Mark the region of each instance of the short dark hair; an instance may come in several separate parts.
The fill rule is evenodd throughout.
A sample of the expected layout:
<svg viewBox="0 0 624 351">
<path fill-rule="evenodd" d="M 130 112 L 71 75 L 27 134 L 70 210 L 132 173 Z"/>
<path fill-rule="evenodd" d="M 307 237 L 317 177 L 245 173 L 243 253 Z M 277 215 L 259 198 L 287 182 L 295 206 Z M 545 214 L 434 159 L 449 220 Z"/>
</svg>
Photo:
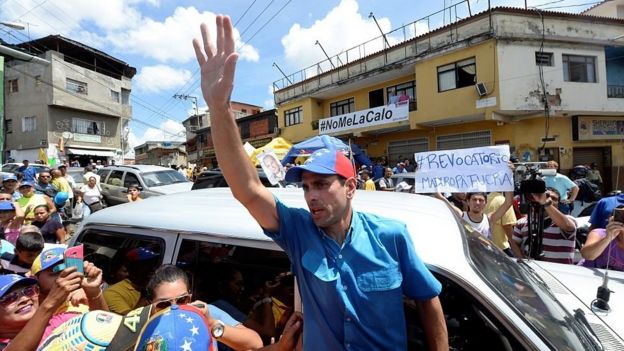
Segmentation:
<svg viewBox="0 0 624 351">
<path fill-rule="evenodd" d="M 140 190 L 140 185 L 135 183 L 131 184 L 127 187 L 128 190 L 132 188 L 134 188 L 138 190 Z"/>
<path fill-rule="evenodd" d="M 163 283 L 168 282 L 172 283 L 178 280 L 182 280 L 189 289 L 189 280 L 187 274 L 181 269 L 174 265 L 166 264 L 158 268 L 154 273 L 147 284 L 146 289 L 147 298 L 152 301 L 156 288 Z"/>
<path fill-rule="evenodd" d="M 41 204 L 43 205 L 39 205 L 34 208 L 33 211 L 35 211 L 39 208 L 45 208 L 47 212 L 50 212 L 50 209 L 47 204 Z"/>
<path fill-rule="evenodd" d="M 468 200 L 473 196 L 480 195 L 484 197 L 487 201 L 487 194 L 484 192 L 471 192 L 466 194 L 466 199 Z"/>
<path fill-rule="evenodd" d="M 547 187 L 546 189 L 547 191 L 551 191 L 555 193 L 560 197 L 561 197 L 561 195 L 559 191 L 560 190 L 555 189 L 557 188 L 551 187 Z"/>
<path fill-rule="evenodd" d="M 40 252 L 44 249 L 44 241 L 43 237 L 40 233 L 34 232 L 26 232 L 20 234 L 17 238 L 15 247 L 17 251 Z"/>
</svg>

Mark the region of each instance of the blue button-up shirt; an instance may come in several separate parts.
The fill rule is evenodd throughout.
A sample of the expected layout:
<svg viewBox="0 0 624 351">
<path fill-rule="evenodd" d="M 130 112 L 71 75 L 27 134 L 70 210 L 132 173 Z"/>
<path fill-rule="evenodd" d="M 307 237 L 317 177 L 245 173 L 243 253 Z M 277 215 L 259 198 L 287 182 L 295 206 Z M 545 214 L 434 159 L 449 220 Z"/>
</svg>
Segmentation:
<svg viewBox="0 0 624 351">
<path fill-rule="evenodd" d="M 280 228 L 277 233 L 264 232 L 286 251 L 290 258 L 304 306 L 304 350 L 406 350 L 407 344 L 403 303 L 403 295 L 419 300 L 431 299 L 440 293 L 441 285 L 428 270 L 415 252 L 405 224 L 398 221 L 354 211 L 350 228 L 343 245 L 339 245 L 314 224 L 308 211 L 298 208 L 289 208 L 276 199 Z"/>
</svg>

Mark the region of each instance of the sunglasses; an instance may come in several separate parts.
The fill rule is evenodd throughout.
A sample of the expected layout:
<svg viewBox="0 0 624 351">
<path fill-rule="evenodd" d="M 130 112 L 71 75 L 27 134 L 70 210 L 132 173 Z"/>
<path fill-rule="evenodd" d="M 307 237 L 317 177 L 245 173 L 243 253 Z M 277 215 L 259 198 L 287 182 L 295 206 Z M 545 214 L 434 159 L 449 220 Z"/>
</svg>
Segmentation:
<svg viewBox="0 0 624 351">
<path fill-rule="evenodd" d="M 39 178 L 51 178 L 51 176 L 39 176 Z"/>
<path fill-rule="evenodd" d="M 160 300 L 152 304 L 158 309 L 164 309 L 169 307 L 173 304 L 179 305 L 183 305 L 187 304 L 191 302 L 192 296 L 189 292 L 185 294 L 174 298 L 164 300 Z"/>
<path fill-rule="evenodd" d="M 8 307 L 8 306 L 17 302 L 22 295 L 29 298 L 32 298 L 39 295 L 39 288 L 37 284 L 31 285 L 26 287 L 22 289 L 6 295 L 0 299 L 0 304 L 4 307 Z"/>
<path fill-rule="evenodd" d="M 12 201 L 12 197 L 0 197 L 0 201 Z"/>
</svg>

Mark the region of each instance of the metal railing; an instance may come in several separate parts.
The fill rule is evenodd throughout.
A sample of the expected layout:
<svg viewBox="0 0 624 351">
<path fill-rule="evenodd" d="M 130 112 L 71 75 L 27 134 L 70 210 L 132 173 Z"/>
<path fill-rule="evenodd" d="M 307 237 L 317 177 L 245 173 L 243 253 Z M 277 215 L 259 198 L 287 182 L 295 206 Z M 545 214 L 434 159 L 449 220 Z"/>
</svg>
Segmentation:
<svg viewBox="0 0 624 351">
<path fill-rule="evenodd" d="M 452 25 L 465 18 L 472 16 L 469 0 L 464 0 L 450 6 L 379 36 L 312 65 L 278 80 L 273 83 L 274 92 L 299 83 L 329 71 L 339 69 L 371 55 L 388 49 L 405 42 L 415 39 L 413 46 L 405 47 L 405 57 L 429 50 L 435 45 L 430 36 L 424 38 L 420 43 L 417 39 L 425 34 L 447 26 L 450 33 L 451 40 L 458 38 L 457 27 Z M 398 61 L 395 57 L 388 57 L 387 51 L 383 61 L 386 64 Z M 349 70 L 347 70 L 347 76 L 342 78 L 349 78 Z M 362 72 L 357 69 L 357 74 Z"/>
<path fill-rule="evenodd" d="M 610 98 L 624 98 L 624 85 L 608 85 L 607 88 L 607 97 Z"/>
</svg>

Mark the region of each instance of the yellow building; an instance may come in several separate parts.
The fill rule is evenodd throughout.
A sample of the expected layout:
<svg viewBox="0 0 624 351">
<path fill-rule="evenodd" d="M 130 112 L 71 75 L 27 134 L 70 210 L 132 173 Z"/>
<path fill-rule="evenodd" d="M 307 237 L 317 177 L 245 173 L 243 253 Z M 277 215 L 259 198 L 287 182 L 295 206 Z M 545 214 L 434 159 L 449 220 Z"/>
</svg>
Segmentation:
<svg viewBox="0 0 624 351">
<path fill-rule="evenodd" d="M 595 162 L 603 176 L 606 191 L 624 185 L 624 171 L 617 173 L 624 163 L 624 40 L 620 40 L 624 21 L 620 19 L 506 8 L 494 8 L 490 11 L 466 18 L 416 37 L 391 38 L 393 34 L 410 32 L 401 28 L 378 38 L 379 50 L 367 56 L 360 55 L 365 44 L 370 50 L 372 40 L 275 82 L 275 98 L 281 135 L 294 143 L 319 134 L 328 134 L 357 143 L 372 158 L 386 156 L 392 164 L 400 158 L 412 158 L 415 152 L 504 144 L 509 144 L 512 152 L 523 161 L 557 160 L 564 174 L 575 165 Z M 387 46 L 389 36 L 395 44 Z"/>
</svg>

